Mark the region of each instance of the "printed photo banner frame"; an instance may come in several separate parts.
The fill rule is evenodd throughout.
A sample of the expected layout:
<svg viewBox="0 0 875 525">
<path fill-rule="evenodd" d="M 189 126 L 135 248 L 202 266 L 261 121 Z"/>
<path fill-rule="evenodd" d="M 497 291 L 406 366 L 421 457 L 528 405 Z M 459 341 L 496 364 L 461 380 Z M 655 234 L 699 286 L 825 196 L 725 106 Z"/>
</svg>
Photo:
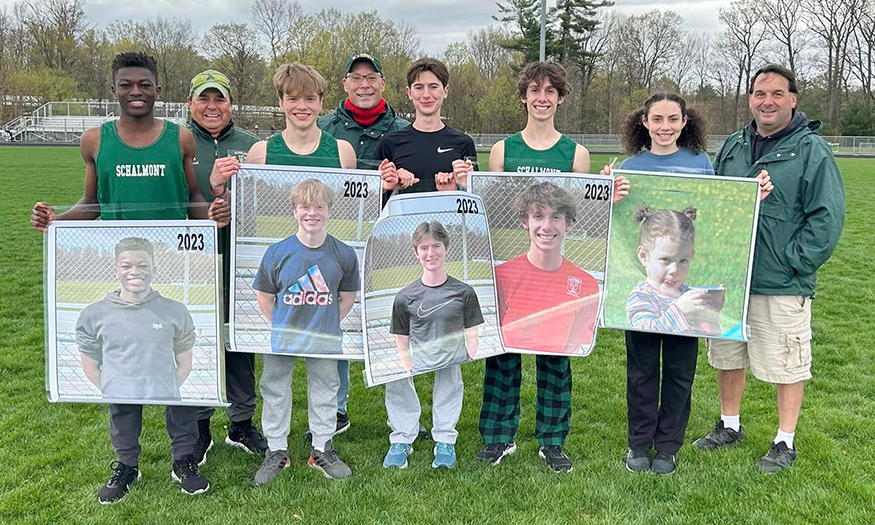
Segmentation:
<svg viewBox="0 0 875 525">
<path fill-rule="evenodd" d="M 499 336 L 489 223 L 480 197 L 466 192 L 448 191 L 393 196 L 388 202 L 382 216 L 373 229 L 365 247 L 362 287 L 363 316 L 362 327 L 365 337 L 365 380 L 369 387 L 463 363 L 490 357 L 504 352 Z M 424 284 L 422 280 L 426 271 L 445 271 L 448 277 L 442 284 L 435 286 Z M 415 250 L 414 242 L 422 246 Z"/>
<path fill-rule="evenodd" d="M 759 210 L 759 185 L 757 179 L 674 173 L 615 170 L 614 175 L 629 178 L 631 188 L 628 196 L 613 206 L 612 224 L 603 320 L 605 327 L 619 329 L 744 341 L 748 341 L 747 310 Z M 642 211 L 645 204 L 650 211 Z"/>
<path fill-rule="evenodd" d="M 611 176 L 567 173 L 517 173 L 477 172 L 471 175 L 473 192 L 481 197 L 490 221 L 502 342 L 507 352 L 548 355 L 589 356 L 595 345 L 602 303 L 605 270 L 607 261 L 613 181 Z M 533 216 L 541 208 L 539 202 L 553 204 L 551 215 Z M 528 255 L 530 251 L 545 257 L 534 264 Z M 527 210 L 517 209 L 520 198 L 530 203 Z M 567 222 L 569 212 L 575 216 L 572 225 Z M 550 224 L 540 225 L 546 219 Z"/>
<path fill-rule="evenodd" d="M 229 338 L 231 351 L 251 353 L 271 353 L 271 325 L 259 310 L 252 285 L 262 259 L 269 247 L 293 236 L 297 228 L 292 206 L 289 199 L 291 190 L 299 183 L 308 179 L 316 179 L 334 189 L 335 199 L 328 222 L 328 233 L 355 250 L 360 271 L 365 242 L 380 214 L 382 184 L 378 171 L 251 164 L 242 164 L 237 174 L 231 178 L 231 266 L 232 276 L 230 288 Z M 326 341 L 325 352 L 306 353 L 282 352 L 287 355 L 364 360 L 363 351 L 360 297 L 356 302 L 348 316 L 341 321 L 342 339 L 341 354 L 336 351 L 335 341 Z"/>
<path fill-rule="evenodd" d="M 46 385 L 49 402 L 227 406 L 224 376 L 224 356 L 221 333 L 221 297 L 216 225 L 212 220 L 170 221 L 55 221 L 50 224 L 45 242 Z"/>
</svg>

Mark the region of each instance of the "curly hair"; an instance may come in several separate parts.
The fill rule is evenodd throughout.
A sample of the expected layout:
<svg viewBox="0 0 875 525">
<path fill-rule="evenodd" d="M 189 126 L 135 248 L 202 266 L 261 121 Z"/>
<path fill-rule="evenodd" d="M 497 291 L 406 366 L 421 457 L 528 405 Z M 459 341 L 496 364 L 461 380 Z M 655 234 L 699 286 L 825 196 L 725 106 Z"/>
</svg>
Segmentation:
<svg viewBox="0 0 875 525">
<path fill-rule="evenodd" d="M 652 95 L 645 103 L 643 108 L 628 115 L 625 119 L 621 128 L 620 135 L 625 152 L 629 156 L 636 155 L 644 149 L 650 150 L 652 143 L 649 131 L 642 122 L 648 115 L 653 104 L 667 99 L 678 104 L 682 115 L 687 121 L 677 140 L 677 147 L 682 148 L 688 148 L 695 154 L 706 150 L 707 143 L 706 126 L 704 118 L 691 108 L 687 108 L 685 100 L 677 94 L 664 92 Z"/>
</svg>

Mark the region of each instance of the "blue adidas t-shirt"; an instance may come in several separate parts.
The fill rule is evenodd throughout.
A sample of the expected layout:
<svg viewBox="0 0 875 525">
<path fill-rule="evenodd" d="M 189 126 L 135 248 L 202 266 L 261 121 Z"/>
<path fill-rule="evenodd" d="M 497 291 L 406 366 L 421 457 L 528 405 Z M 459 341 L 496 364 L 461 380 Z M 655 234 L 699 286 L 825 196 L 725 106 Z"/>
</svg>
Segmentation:
<svg viewBox="0 0 875 525">
<path fill-rule="evenodd" d="M 681 148 L 677 151 L 667 155 L 657 155 L 646 149 L 634 156 L 626 159 L 621 164 L 619 168 L 629 170 L 683 173 L 701 175 L 714 175 L 714 170 L 709 156 L 705 152 L 693 153 L 689 148 Z"/>
<path fill-rule="evenodd" d="M 294 235 L 267 248 L 254 280 L 253 289 L 277 296 L 272 315 L 271 347 L 273 353 L 307 354 L 342 354 L 340 319 L 339 314 L 339 292 L 358 291 L 360 284 L 357 257 L 353 249 L 329 234 L 320 248 L 308 248 Z"/>
</svg>

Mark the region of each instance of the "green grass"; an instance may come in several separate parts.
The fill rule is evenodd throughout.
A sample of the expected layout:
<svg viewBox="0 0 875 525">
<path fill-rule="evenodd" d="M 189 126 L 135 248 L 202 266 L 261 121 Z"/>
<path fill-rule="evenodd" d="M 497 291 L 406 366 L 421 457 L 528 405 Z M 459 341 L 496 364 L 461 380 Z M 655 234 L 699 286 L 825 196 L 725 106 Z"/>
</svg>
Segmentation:
<svg viewBox="0 0 875 525">
<path fill-rule="evenodd" d="M 140 463 L 145 478 L 122 504 L 104 508 L 96 503 L 97 488 L 108 479 L 112 450 L 109 444 L 106 406 L 46 403 L 43 388 L 42 237 L 27 225 L 34 200 L 70 205 L 81 195 L 83 166 L 74 148 L 0 148 L 1 176 L 6 191 L 0 197 L 6 248 L 0 252 L 0 395 L 5 400 L 0 416 L 0 523 L 174 524 L 283 523 L 328 524 L 781 524 L 870 524 L 875 522 L 875 381 L 873 285 L 875 267 L 871 253 L 875 162 L 852 159 L 839 161 L 848 190 L 848 215 L 844 236 L 833 258 L 821 270 L 814 310 L 814 379 L 809 383 L 797 435 L 799 458 L 791 470 L 772 477 L 759 474 L 753 464 L 765 452 L 777 426 L 773 387 L 751 379 L 741 411 L 748 440 L 733 450 L 705 454 L 686 444 L 679 454 L 680 470 L 670 478 L 628 474 L 621 463 L 626 446 L 625 355 L 620 331 L 602 330 L 593 357 L 574 360 L 573 422 L 567 448 L 576 465 L 573 473 L 561 476 L 549 473 L 537 456 L 533 437 L 535 388 L 533 358 L 525 357 L 519 451 L 496 468 L 475 464 L 473 456 L 480 446 L 477 424 L 481 393 L 482 362 L 463 367 L 467 389 L 459 427 L 459 465 L 452 471 L 433 472 L 429 445 L 417 445 L 408 471 L 384 471 L 380 464 L 388 442 L 382 388 L 364 389 L 360 364 L 352 365 L 351 430 L 336 439 L 337 448 L 356 473 L 352 479 L 332 483 L 304 466 L 307 452 L 300 437 L 306 429 L 305 366 L 296 367 L 294 384 L 295 404 L 290 444 L 293 465 L 271 486 L 255 489 L 250 482 L 261 460 L 221 444 L 226 416 L 217 414 L 212 421 L 216 444 L 203 471 L 213 486 L 205 496 L 184 497 L 169 479 L 170 449 L 161 408 L 147 408 Z M 719 413 L 714 372 L 701 352 L 687 441 L 709 431 Z M 421 399 L 431 399 L 429 377 L 417 378 Z M 422 421 L 431 419 L 427 402 Z"/>
</svg>

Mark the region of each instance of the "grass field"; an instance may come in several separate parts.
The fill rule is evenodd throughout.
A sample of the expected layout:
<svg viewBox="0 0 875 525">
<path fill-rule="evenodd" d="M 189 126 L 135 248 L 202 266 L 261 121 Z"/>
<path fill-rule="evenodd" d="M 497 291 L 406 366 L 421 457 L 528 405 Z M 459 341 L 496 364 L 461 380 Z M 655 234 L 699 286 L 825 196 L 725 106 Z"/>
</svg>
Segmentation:
<svg viewBox="0 0 875 525">
<path fill-rule="evenodd" d="M 751 380 L 741 409 L 748 440 L 734 450 L 704 453 L 687 444 L 679 454 L 679 472 L 667 478 L 626 473 L 622 462 L 626 447 L 625 356 L 621 332 L 602 330 L 593 357 L 574 360 L 573 422 L 566 448 L 576 465 L 573 474 L 558 475 L 547 472 L 533 440 L 535 384 L 532 358 L 524 357 L 523 410 L 517 453 L 495 468 L 474 463 L 473 456 L 480 447 L 477 423 L 481 394 L 482 362 L 463 367 L 467 387 L 458 443 L 459 465 L 452 471 L 432 471 L 430 445 L 417 444 L 407 471 L 385 471 L 380 465 L 388 440 L 382 388 L 364 389 L 360 364 L 352 365 L 351 429 L 334 442 L 356 475 L 347 481 L 329 481 L 304 466 L 308 451 L 300 437 L 306 429 L 305 366 L 295 370 L 295 398 L 290 449 L 293 464 L 274 485 L 255 489 L 250 482 L 261 460 L 221 444 L 226 416 L 217 414 L 212 423 L 216 445 L 202 470 L 213 486 L 207 495 L 184 497 L 170 479 L 170 448 L 160 408 L 147 408 L 140 465 L 144 478 L 122 504 L 104 508 L 96 503 L 96 491 L 108 478 L 113 454 L 109 442 L 106 406 L 47 403 L 43 391 L 42 237 L 27 224 L 35 200 L 71 205 L 82 192 L 82 161 L 75 148 L 28 148 L 0 147 L 0 180 L 8 190 L 0 196 L 0 212 L 6 225 L 6 249 L 0 251 L 0 397 L 5 400 L 0 416 L 0 524 L 82 523 L 87 524 L 280 523 L 333 524 L 625 524 L 875 524 L 875 354 L 869 344 L 875 337 L 875 310 L 872 306 L 874 264 L 868 249 L 873 240 L 875 162 L 852 159 L 839 161 L 848 191 L 848 215 L 843 238 L 833 258 L 822 268 L 813 313 L 814 379 L 809 383 L 797 435 L 799 458 L 790 470 L 771 477 L 758 473 L 753 464 L 767 449 L 777 425 L 773 387 Z M 714 370 L 708 366 L 703 349 L 700 359 L 687 442 L 709 431 L 719 414 Z M 429 376 L 416 379 L 421 399 L 430 399 Z M 607 159 L 596 157 L 592 165 L 601 166 Z M 430 421 L 428 405 L 422 420 Z"/>
</svg>

